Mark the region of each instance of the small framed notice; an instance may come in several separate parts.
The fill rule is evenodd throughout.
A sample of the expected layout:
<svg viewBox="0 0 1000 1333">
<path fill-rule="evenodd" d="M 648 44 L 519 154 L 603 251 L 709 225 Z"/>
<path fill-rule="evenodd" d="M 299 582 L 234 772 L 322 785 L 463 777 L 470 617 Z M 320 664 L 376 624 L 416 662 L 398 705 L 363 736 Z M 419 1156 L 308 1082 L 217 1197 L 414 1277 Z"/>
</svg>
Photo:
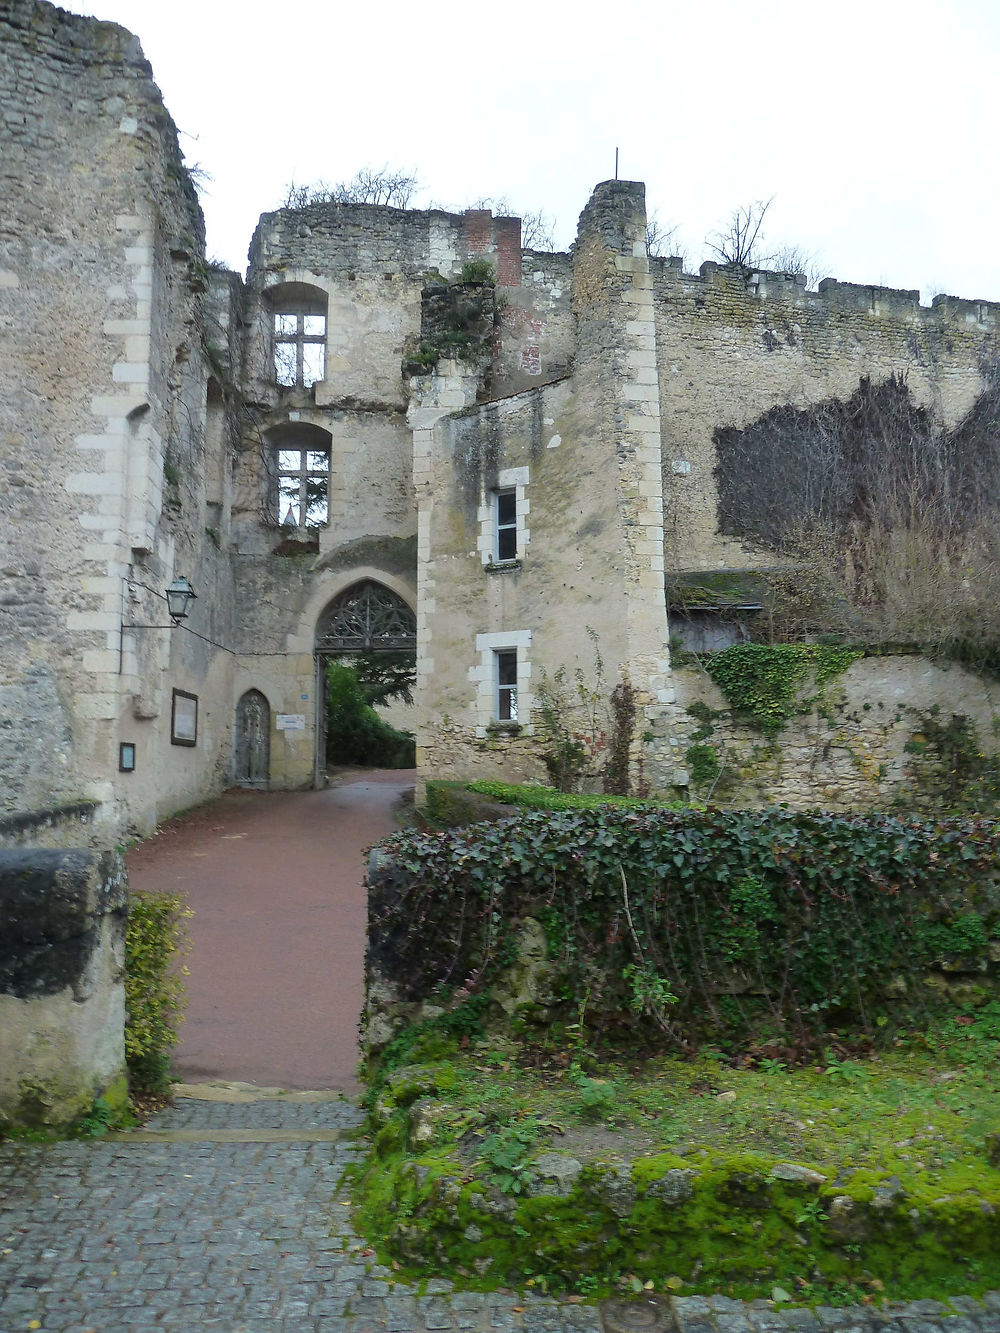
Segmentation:
<svg viewBox="0 0 1000 1333">
<path fill-rule="evenodd" d="M 171 721 L 171 743 L 175 745 L 194 747 L 197 742 L 198 712 L 198 696 L 175 688 L 173 694 Z"/>
<path fill-rule="evenodd" d="M 135 743 L 121 742 L 119 749 L 119 771 L 124 772 L 133 772 L 135 769 Z"/>
<path fill-rule="evenodd" d="M 305 731 L 305 715 L 299 714 L 277 714 L 275 723 L 277 731 Z"/>
</svg>

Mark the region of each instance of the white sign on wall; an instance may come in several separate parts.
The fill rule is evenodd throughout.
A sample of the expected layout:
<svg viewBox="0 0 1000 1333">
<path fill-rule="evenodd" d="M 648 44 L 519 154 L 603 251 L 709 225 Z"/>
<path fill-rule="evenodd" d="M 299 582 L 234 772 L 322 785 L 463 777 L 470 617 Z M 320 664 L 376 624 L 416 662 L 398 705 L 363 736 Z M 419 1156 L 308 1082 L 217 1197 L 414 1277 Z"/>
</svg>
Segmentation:
<svg viewBox="0 0 1000 1333">
<path fill-rule="evenodd" d="M 305 715 L 299 714 L 276 714 L 276 729 L 279 731 L 305 731 Z"/>
</svg>

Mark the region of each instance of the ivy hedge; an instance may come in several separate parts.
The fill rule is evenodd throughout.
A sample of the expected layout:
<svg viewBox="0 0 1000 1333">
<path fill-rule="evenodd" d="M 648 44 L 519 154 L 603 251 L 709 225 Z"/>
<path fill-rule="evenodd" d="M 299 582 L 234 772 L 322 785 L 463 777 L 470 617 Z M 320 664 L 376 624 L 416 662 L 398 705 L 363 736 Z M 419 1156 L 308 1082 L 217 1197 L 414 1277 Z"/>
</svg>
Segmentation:
<svg viewBox="0 0 1000 1333">
<path fill-rule="evenodd" d="M 917 821 L 886 815 L 844 817 L 779 810 L 752 811 L 633 809 L 606 806 L 591 810 L 522 813 L 517 818 L 432 834 L 400 833 L 381 843 L 370 884 L 369 970 L 391 978 L 402 1000 L 451 995 L 452 1003 L 485 992 L 516 957 L 518 928 L 527 916 L 542 922 L 548 943 L 552 1000 L 604 1030 L 637 1029 L 679 1048 L 705 1041 L 740 1042 L 755 1034 L 812 1042 L 834 1027 L 877 1033 L 920 1018 L 957 983 L 988 994 L 1000 930 L 1000 824 L 989 821 Z"/>
</svg>

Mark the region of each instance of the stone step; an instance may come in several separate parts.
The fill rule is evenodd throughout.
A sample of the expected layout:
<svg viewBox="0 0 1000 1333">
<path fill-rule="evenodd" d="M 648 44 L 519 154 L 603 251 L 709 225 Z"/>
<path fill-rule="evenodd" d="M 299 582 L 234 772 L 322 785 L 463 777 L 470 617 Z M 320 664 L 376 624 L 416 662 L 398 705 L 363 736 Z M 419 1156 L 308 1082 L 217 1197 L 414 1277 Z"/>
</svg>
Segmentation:
<svg viewBox="0 0 1000 1333">
<path fill-rule="evenodd" d="M 107 1141 L 136 1144 L 149 1143 L 215 1143 L 219 1144 L 258 1143 L 323 1143 L 336 1142 L 345 1136 L 345 1131 L 338 1129 L 313 1129 L 293 1130 L 260 1128 L 222 1129 L 170 1129 L 141 1128 L 110 1133 L 106 1137 Z"/>
</svg>

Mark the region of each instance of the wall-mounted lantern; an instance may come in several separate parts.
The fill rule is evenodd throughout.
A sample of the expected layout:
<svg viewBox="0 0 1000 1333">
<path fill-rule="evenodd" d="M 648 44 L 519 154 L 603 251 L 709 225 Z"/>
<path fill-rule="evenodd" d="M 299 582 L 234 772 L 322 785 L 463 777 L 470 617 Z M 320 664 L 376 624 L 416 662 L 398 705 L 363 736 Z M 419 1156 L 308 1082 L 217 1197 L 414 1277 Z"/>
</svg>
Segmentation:
<svg viewBox="0 0 1000 1333">
<path fill-rule="evenodd" d="M 197 597 L 188 579 L 183 576 L 179 576 L 165 589 L 168 613 L 174 625 L 178 624 L 187 617 L 191 604 Z"/>
</svg>

